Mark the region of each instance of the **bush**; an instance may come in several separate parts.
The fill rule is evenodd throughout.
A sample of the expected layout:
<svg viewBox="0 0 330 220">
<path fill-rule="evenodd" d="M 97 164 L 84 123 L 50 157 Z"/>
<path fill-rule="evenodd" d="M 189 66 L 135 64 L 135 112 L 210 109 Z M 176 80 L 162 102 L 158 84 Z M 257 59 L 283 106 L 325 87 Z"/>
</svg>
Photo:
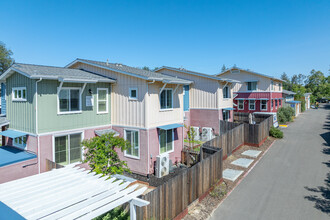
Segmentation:
<svg viewBox="0 0 330 220">
<path fill-rule="evenodd" d="M 302 99 L 301 102 L 301 112 L 303 112 L 307 109 L 305 109 L 306 105 L 306 103 L 305 99 Z"/>
<path fill-rule="evenodd" d="M 295 114 L 294 109 L 288 106 L 289 107 L 282 107 L 278 109 L 277 114 L 277 118 L 279 123 L 284 123 L 292 121 L 292 116 L 296 115 Z"/>
<path fill-rule="evenodd" d="M 119 207 L 116 208 L 100 216 L 93 219 L 94 220 L 128 220 L 130 219 L 129 212 L 125 211 L 123 208 Z"/>
<path fill-rule="evenodd" d="M 283 133 L 280 129 L 273 127 L 271 127 L 270 132 L 270 136 L 274 137 L 275 138 L 283 138 Z"/>
</svg>

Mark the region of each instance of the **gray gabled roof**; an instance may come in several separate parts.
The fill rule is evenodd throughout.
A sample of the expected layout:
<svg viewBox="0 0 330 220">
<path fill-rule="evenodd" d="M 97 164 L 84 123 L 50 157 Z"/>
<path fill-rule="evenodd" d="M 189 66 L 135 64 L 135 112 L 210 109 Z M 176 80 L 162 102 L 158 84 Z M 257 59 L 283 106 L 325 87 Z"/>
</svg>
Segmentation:
<svg viewBox="0 0 330 220">
<path fill-rule="evenodd" d="M 169 76 L 168 75 L 152 71 L 145 70 L 138 68 L 116 63 L 109 63 L 100 61 L 96 61 L 84 59 L 79 59 L 79 58 L 67 65 L 66 67 L 69 67 L 73 65 L 78 62 L 79 62 L 91 65 L 110 70 L 116 72 L 124 74 L 129 75 L 147 80 L 150 80 L 161 81 L 165 83 L 182 84 L 190 84 L 193 82 L 191 81 L 175 77 Z"/>
<path fill-rule="evenodd" d="M 253 74 L 261 76 L 275 80 L 277 80 L 282 82 L 284 81 L 280 79 L 275 77 L 264 74 L 259 73 L 252 71 L 248 69 L 244 69 L 237 67 L 233 67 L 228 69 L 227 69 L 224 71 L 218 74 L 215 75 L 218 76 L 219 76 L 227 72 L 232 70 L 236 70 L 236 69 L 241 71 L 245 71 Z"/>
<path fill-rule="evenodd" d="M 290 95 L 295 95 L 296 93 L 291 91 L 285 90 L 283 88 L 282 93 Z"/>
<path fill-rule="evenodd" d="M 46 66 L 30 64 L 14 63 L 5 73 L 0 76 L 0 80 L 4 80 L 12 74 L 12 73 L 17 72 L 29 78 L 34 79 L 41 79 L 39 78 L 46 79 L 57 80 L 67 82 L 88 82 L 92 83 L 101 82 L 107 82 L 112 83 L 116 81 L 108 77 L 103 76 L 93 73 L 82 70 L 76 69 L 72 69 L 60 67 Z"/>
<path fill-rule="evenodd" d="M 218 76 L 214 76 L 203 73 L 193 71 L 182 68 L 178 68 L 165 66 L 162 66 L 155 71 L 158 71 L 164 69 L 173 70 L 179 72 L 185 73 L 187 74 L 194 75 L 211 79 L 222 81 L 230 82 L 234 83 L 239 82 L 239 81 L 231 79 L 216 77 Z"/>
</svg>

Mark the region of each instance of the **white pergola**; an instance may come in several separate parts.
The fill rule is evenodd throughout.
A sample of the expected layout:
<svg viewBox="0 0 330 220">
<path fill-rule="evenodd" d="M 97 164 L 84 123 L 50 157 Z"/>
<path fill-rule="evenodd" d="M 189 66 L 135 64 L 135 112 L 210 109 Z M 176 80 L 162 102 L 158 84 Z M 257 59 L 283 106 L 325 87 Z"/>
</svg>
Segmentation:
<svg viewBox="0 0 330 220">
<path fill-rule="evenodd" d="M 132 182 L 127 182 L 113 177 L 108 180 L 108 176 L 102 177 L 82 168 L 70 166 L 65 167 L 40 174 L 9 182 L 0 184 L 0 200 L 23 217 L 27 219 L 91 219 L 101 215 L 125 203 L 130 202 L 130 215 L 131 219 L 136 219 L 135 206 L 143 207 L 149 204 L 149 202 L 136 198 L 144 193 L 147 188 L 144 187 L 137 189 L 138 185 L 136 184 L 129 186 Z"/>
</svg>

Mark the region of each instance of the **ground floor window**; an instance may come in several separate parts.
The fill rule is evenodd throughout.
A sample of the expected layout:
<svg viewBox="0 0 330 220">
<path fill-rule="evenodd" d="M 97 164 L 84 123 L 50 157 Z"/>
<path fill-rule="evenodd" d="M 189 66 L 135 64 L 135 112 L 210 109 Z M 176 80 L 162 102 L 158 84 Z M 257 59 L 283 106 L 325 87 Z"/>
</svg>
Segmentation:
<svg viewBox="0 0 330 220">
<path fill-rule="evenodd" d="M 125 130 L 125 139 L 130 142 L 131 145 L 132 146 L 125 151 L 125 156 L 129 156 L 139 158 L 139 132 L 134 130 Z"/>
<path fill-rule="evenodd" d="M 170 152 L 173 151 L 173 145 L 174 141 L 173 129 L 166 130 L 160 129 L 159 132 L 160 149 L 160 153 Z"/>
<path fill-rule="evenodd" d="M 244 100 L 238 100 L 238 110 L 244 110 Z"/>
<path fill-rule="evenodd" d="M 279 99 L 279 105 L 281 108 L 281 99 Z"/>
<path fill-rule="evenodd" d="M 249 100 L 249 110 L 255 110 L 255 100 Z"/>
<path fill-rule="evenodd" d="M 260 102 L 261 108 L 260 106 L 261 110 L 267 110 L 267 100 L 260 100 Z"/>
<path fill-rule="evenodd" d="M 26 147 L 27 137 L 28 136 L 24 136 L 20 137 L 14 138 L 13 142 L 13 146 L 20 147 L 20 148 L 24 148 Z"/>
<path fill-rule="evenodd" d="M 279 101 L 275 100 L 275 107 L 277 110 L 278 106 L 278 102 Z"/>
<path fill-rule="evenodd" d="M 55 137 L 55 162 L 62 165 L 65 165 L 80 161 L 82 157 L 82 153 L 81 142 L 82 138 L 81 137 L 81 133 L 77 133 L 79 134 L 72 134 L 63 136 L 59 136 Z"/>
<path fill-rule="evenodd" d="M 230 119 L 230 111 L 228 110 L 223 110 L 223 120 L 225 121 L 229 121 Z"/>
<path fill-rule="evenodd" d="M 273 111 L 274 104 L 272 99 L 271 102 L 271 108 Z"/>
</svg>

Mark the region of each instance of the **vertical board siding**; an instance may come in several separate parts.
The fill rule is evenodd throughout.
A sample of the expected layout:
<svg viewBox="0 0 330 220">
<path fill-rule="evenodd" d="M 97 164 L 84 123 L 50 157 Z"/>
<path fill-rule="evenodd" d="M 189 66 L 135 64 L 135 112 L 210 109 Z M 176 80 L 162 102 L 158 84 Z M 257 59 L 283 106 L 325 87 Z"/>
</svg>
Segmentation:
<svg viewBox="0 0 330 220">
<path fill-rule="evenodd" d="M 2 115 L 6 115 L 6 85 L 5 83 L 1 83 L 1 113 Z"/>
<path fill-rule="evenodd" d="M 58 81 L 52 80 L 43 80 L 38 83 L 38 127 L 39 133 L 51 132 L 65 130 L 76 129 L 96 126 L 109 125 L 111 121 L 110 114 L 111 116 L 111 84 L 107 83 L 87 84 L 85 88 L 81 97 L 81 101 L 82 113 L 72 114 L 65 114 L 61 115 L 57 113 L 58 106 L 57 101 L 57 89 L 60 84 Z M 108 113 L 102 114 L 97 114 L 97 88 L 108 88 Z M 86 107 L 86 96 L 90 96 L 89 90 L 91 90 L 93 98 L 94 106 L 92 107 Z M 62 88 L 69 87 L 77 87 L 82 88 L 84 84 L 78 83 L 64 83 Z"/>
<path fill-rule="evenodd" d="M 34 100 L 35 92 L 35 80 L 30 79 L 18 73 L 13 73 L 6 81 L 6 97 L 7 97 L 6 101 L 7 107 L 6 109 L 7 117 L 10 121 L 10 128 L 30 133 L 36 133 L 35 128 L 36 123 L 35 122 L 35 98 Z M 26 87 L 26 95 L 27 101 L 12 101 L 12 87 Z"/>
<path fill-rule="evenodd" d="M 184 171 L 166 182 L 152 191 L 142 196 L 142 199 L 151 202 L 147 207 L 137 207 L 137 219 L 173 219 L 185 210 L 188 206 L 210 190 L 222 177 L 222 150 L 218 149 L 217 151 L 200 162 Z"/>
<path fill-rule="evenodd" d="M 97 67 L 92 66 L 86 64 L 78 63 L 70 68 L 81 69 L 106 76 L 110 77 L 118 81 L 112 85 L 111 104 L 112 104 L 111 113 L 111 123 L 114 125 L 126 126 L 139 127 L 145 127 L 145 101 L 144 97 L 147 92 L 147 84 L 145 80 L 130 76 L 118 73 L 112 71 Z M 138 88 L 138 100 L 129 100 L 129 88 Z"/>
</svg>

